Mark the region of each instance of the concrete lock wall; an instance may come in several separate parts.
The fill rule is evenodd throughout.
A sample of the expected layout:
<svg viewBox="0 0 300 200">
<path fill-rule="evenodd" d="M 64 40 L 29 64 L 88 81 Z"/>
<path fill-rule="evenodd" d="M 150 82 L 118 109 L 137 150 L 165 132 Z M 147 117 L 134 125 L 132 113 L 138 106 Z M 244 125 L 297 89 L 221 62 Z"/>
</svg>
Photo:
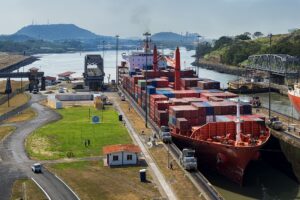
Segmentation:
<svg viewBox="0 0 300 200">
<path fill-rule="evenodd" d="M 49 95 L 47 101 L 48 101 L 47 103 L 49 107 L 56 109 L 61 109 L 63 107 L 62 102 L 57 100 L 55 97 L 55 95 Z"/>
<path fill-rule="evenodd" d="M 88 101 L 93 100 L 93 95 L 91 94 L 59 94 L 55 95 L 55 98 L 61 101 Z"/>
</svg>

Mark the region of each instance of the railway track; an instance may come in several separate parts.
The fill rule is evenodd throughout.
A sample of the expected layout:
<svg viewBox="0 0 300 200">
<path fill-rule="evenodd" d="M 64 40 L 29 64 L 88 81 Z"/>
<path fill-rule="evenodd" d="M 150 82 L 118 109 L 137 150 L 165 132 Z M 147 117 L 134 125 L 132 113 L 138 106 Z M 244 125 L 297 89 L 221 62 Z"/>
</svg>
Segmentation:
<svg viewBox="0 0 300 200">
<path fill-rule="evenodd" d="M 198 189 L 201 188 L 201 193 L 204 193 L 204 195 L 207 199 L 216 200 L 222 200 L 224 199 L 217 191 L 213 186 L 204 176 L 199 170 L 191 172 L 186 171 L 188 177 L 189 177 L 193 184 L 196 184 Z M 140 116 L 145 117 L 145 113 L 144 111 L 134 100 L 127 92 L 120 87 L 118 87 L 120 91 L 124 92 L 123 93 L 129 101 L 132 107 L 137 111 Z M 181 166 L 179 163 L 179 157 L 181 150 L 180 152 L 179 148 L 173 143 L 169 144 L 164 144 L 164 147 L 169 150 L 175 161 Z M 153 130 L 154 130 L 156 135 L 158 135 L 160 129 L 159 128 L 151 119 L 148 115 L 148 121 L 152 129 Z M 183 167 L 182 170 L 184 170 Z"/>
</svg>

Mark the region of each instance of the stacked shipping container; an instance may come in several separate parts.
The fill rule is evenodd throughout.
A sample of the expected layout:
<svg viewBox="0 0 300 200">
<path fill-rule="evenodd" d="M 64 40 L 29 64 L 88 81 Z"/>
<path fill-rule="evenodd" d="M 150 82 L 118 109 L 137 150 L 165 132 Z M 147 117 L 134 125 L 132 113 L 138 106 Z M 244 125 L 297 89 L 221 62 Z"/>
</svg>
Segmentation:
<svg viewBox="0 0 300 200">
<path fill-rule="evenodd" d="M 191 71 L 182 71 L 181 74 L 186 78 L 181 78 L 182 87 L 186 90 L 174 90 L 169 87 L 171 83 L 169 81 L 170 77 L 175 73 L 172 71 L 160 71 L 155 75 L 154 71 L 148 70 L 146 73 L 144 70 L 143 75 L 124 76 L 122 85 L 124 89 L 128 91 L 139 105 L 144 109 L 148 107 L 149 111 L 149 115 L 152 120 L 156 122 L 158 126 L 166 125 L 170 125 L 178 131 L 185 132 L 189 131 L 192 127 L 214 122 L 222 119 L 222 116 L 232 115 L 236 115 L 236 103 L 224 100 L 224 99 L 237 97 L 236 94 L 228 92 L 223 92 L 219 90 L 219 82 L 206 79 L 201 79 L 191 76 L 190 75 Z M 240 108 L 241 114 L 252 114 L 252 110 L 250 104 L 241 104 Z M 224 117 L 222 122 L 230 122 L 229 117 Z M 249 133 L 249 126 L 245 126 L 245 131 Z M 258 127 L 251 125 L 256 130 Z M 148 79 L 146 84 L 145 75 Z M 147 97 L 147 107 L 146 105 L 146 96 Z"/>
</svg>

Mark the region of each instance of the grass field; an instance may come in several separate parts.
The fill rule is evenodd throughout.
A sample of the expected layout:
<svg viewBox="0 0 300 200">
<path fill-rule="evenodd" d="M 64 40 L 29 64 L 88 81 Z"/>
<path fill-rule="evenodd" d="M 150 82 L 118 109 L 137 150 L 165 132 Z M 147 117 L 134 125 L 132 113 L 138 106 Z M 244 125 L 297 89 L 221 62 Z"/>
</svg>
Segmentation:
<svg viewBox="0 0 300 200">
<path fill-rule="evenodd" d="M 11 85 L 12 91 L 14 91 L 21 88 L 21 81 L 19 81 L 11 80 Z M 3 93 L 5 92 L 6 86 L 6 80 L 4 81 L 0 81 L 0 93 Z M 28 80 L 27 81 L 26 79 L 22 81 L 22 87 L 23 87 L 27 84 L 29 83 Z M 1 98 L 1 94 L 0 95 Z"/>
<path fill-rule="evenodd" d="M 0 141 L 3 141 L 1 140 L 13 131 L 15 130 L 15 127 L 11 126 L 0 126 Z"/>
<path fill-rule="evenodd" d="M 0 54 L 0 69 L 1 69 L 8 66 L 19 62 L 27 58 L 26 56 L 18 55 L 4 54 Z"/>
<path fill-rule="evenodd" d="M 22 94 L 17 94 L 17 95 L 10 99 L 10 105 L 8 108 L 8 104 L 7 102 L 3 104 L 0 105 L 0 115 L 10 111 L 17 107 L 18 107 L 28 102 L 30 98 L 27 94 L 21 93 Z"/>
<path fill-rule="evenodd" d="M 95 199 L 100 200 L 104 200 L 108 199 L 113 200 L 124 200 L 131 199 L 129 200 L 148 199 L 159 199 L 161 196 L 158 190 L 155 185 L 151 180 L 148 173 L 147 176 L 148 183 L 141 183 L 139 179 L 139 170 L 143 167 L 129 167 L 115 168 L 103 167 L 103 162 L 91 161 L 87 162 L 80 162 L 70 163 L 54 164 L 46 167 L 53 171 L 65 180 L 70 187 L 79 195 L 81 199 L 90 200 Z"/>
<path fill-rule="evenodd" d="M 7 120 L 3 121 L 6 123 L 14 123 L 27 121 L 33 119 L 35 116 L 36 118 L 36 112 L 31 108 L 29 108 L 25 110 L 19 114 L 12 117 Z"/>
<path fill-rule="evenodd" d="M 80 157 L 95 156 L 102 155 L 102 147 L 106 145 L 115 144 L 119 144 L 133 143 L 124 125 L 118 121 L 118 113 L 111 107 L 107 107 L 107 109 L 103 111 L 98 111 L 93 108 L 85 107 L 72 107 L 59 110 L 58 111 L 63 117 L 61 120 L 47 125 L 39 129 L 29 136 L 26 142 L 26 149 L 30 156 L 30 157 L 42 160 L 47 160 L 65 158 L 68 156 Z M 92 124 L 89 118 L 89 108 L 91 111 L 91 116 L 96 115 L 101 118 L 101 124 Z M 86 140 L 90 140 L 90 146 L 86 147 L 85 142 Z"/>
<path fill-rule="evenodd" d="M 13 186 L 11 200 L 19 200 L 23 199 L 34 200 L 46 200 L 47 198 L 34 182 L 31 180 L 26 179 L 22 179 L 22 180 L 16 180 Z"/>
</svg>

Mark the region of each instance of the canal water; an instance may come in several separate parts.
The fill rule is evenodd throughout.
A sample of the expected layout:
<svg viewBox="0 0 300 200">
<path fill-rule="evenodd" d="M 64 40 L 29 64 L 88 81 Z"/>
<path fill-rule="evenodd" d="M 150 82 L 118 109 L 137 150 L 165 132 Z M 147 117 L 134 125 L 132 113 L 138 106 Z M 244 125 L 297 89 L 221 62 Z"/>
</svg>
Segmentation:
<svg viewBox="0 0 300 200">
<path fill-rule="evenodd" d="M 28 71 L 29 68 L 34 67 L 40 68 L 41 71 L 44 71 L 47 76 L 57 76 L 57 74 L 67 71 L 71 71 L 75 72 L 74 77 L 78 77 L 82 76 L 84 63 L 84 58 L 86 54 L 99 54 L 103 55 L 103 51 L 99 52 L 91 52 L 75 53 L 53 54 L 47 54 L 37 55 L 41 59 L 25 67 L 24 66 L 24 71 Z M 282 114 L 288 115 L 293 117 L 299 119 L 299 115 L 295 111 L 291 105 L 288 97 L 275 93 L 271 93 L 272 105 L 272 109 Z M 211 79 L 220 81 L 222 88 L 227 88 L 228 81 L 237 79 L 237 76 L 228 74 L 220 73 L 210 70 L 199 68 L 198 71 L 199 77 L 209 78 Z M 116 79 L 115 78 L 116 55 L 115 51 L 110 50 L 104 52 L 104 65 L 106 77 L 105 81 L 107 82 L 107 78 L 110 74 L 110 80 Z M 185 48 L 181 48 L 181 64 L 182 68 L 194 68 L 191 64 L 195 60 L 193 56 L 196 52 L 192 50 L 188 52 Z M 268 107 L 268 93 L 260 93 L 256 95 L 260 97 L 260 98 L 264 107 Z M 122 60 L 121 53 L 129 53 L 126 51 L 122 51 L 122 49 L 119 53 L 118 60 L 120 61 Z M 169 49 L 165 49 L 162 51 L 166 54 L 168 54 L 172 51 Z M 249 99 L 248 97 L 244 95 L 245 99 Z"/>
<path fill-rule="evenodd" d="M 211 172 L 204 172 L 205 175 L 221 194 L 226 199 L 239 199 L 243 200 L 256 199 L 300 199 L 300 190 L 298 183 L 284 173 L 273 167 L 264 161 L 258 161 L 250 164 L 246 171 L 245 180 L 245 185 L 241 187 L 231 182 L 217 173 Z M 67 71 L 71 71 L 75 72 L 74 77 L 82 76 L 84 63 L 84 58 L 86 54 L 103 54 L 103 52 L 86 52 L 82 53 L 47 54 L 39 55 L 40 60 L 25 67 L 24 70 L 25 71 L 32 67 L 36 67 L 44 71 L 46 76 L 57 76 L 57 74 Z M 288 98 L 284 96 L 274 93 L 272 93 L 272 108 L 279 112 L 289 115 L 299 117 L 296 113 L 292 111 Z M 199 68 L 199 77 L 203 77 L 221 81 L 221 87 L 226 88 L 228 81 L 236 79 L 236 76 Z M 115 79 L 116 53 L 115 51 L 105 51 L 104 56 L 104 69 L 107 77 L 110 73 L 110 80 Z M 191 64 L 195 59 L 191 56 L 196 53 L 193 51 L 188 51 L 182 48 L 181 51 L 181 63 L 182 68 L 188 68 L 192 67 Z M 257 94 L 261 99 L 262 103 L 266 108 L 268 105 L 268 93 Z M 168 54 L 171 50 L 165 49 L 164 53 Z M 119 61 L 122 60 L 121 56 L 122 50 L 119 53 Z M 246 94 L 243 98 L 249 98 Z"/>
</svg>

